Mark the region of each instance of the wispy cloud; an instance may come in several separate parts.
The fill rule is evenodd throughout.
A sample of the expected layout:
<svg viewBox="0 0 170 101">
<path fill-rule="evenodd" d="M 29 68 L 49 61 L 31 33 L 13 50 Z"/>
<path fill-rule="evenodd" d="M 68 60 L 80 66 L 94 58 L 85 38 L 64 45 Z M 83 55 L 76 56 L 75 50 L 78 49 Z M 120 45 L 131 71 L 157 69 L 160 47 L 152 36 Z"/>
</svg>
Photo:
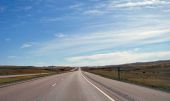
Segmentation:
<svg viewBox="0 0 170 101">
<path fill-rule="evenodd" d="M 136 52 L 140 50 L 140 48 L 134 48 L 134 49 L 132 50 Z"/>
<path fill-rule="evenodd" d="M 46 16 L 48 17 L 41 17 L 39 20 L 40 23 L 48 23 L 52 22 L 65 21 L 67 19 L 71 19 L 76 17 L 77 16 L 73 16 L 71 15 L 67 14 L 63 16 L 56 16 L 52 17 Z"/>
<path fill-rule="evenodd" d="M 107 64 L 113 63 L 114 60 L 116 64 L 117 63 L 126 62 L 130 62 L 142 59 L 141 58 L 135 59 L 141 54 L 148 58 L 141 52 L 148 53 L 149 57 L 155 56 L 150 55 L 149 51 L 155 52 L 157 51 L 161 52 L 165 52 L 170 49 L 168 46 L 170 42 L 170 29 L 169 27 L 170 23 L 169 19 L 170 17 L 169 13 L 170 1 L 168 0 L 95 0 L 75 1 L 75 0 L 67 2 L 67 3 L 61 0 L 61 5 L 55 0 L 29 0 L 27 4 L 24 4 L 25 1 L 19 0 L 11 6 L 11 4 L 0 5 L 0 11 L 3 15 L 0 22 L 1 23 L 0 32 L 3 33 L 1 38 L 2 50 L 8 49 L 10 51 L 1 51 L 2 57 L 1 61 L 7 62 L 3 58 L 3 54 L 7 58 L 7 54 L 11 54 L 15 53 L 19 58 L 12 62 L 25 63 L 30 63 L 40 64 L 44 62 L 52 64 L 72 63 L 73 64 L 77 63 L 84 64 L 94 64 L 98 63 Z M 21 33 L 25 32 L 29 33 L 28 38 L 23 36 L 23 40 L 18 40 L 18 30 L 12 30 L 22 28 Z M 38 43 L 33 43 L 30 39 L 36 40 L 37 35 L 39 38 L 37 40 Z M 120 59 L 113 60 L 114 56 L 120 57 Z M 19 43 L 21 45 L 18 47 L 11 47 L 11 45 L 18 46 Z M 128 58 L 124 60 L 123 56 L 127 56 Z M 7 7 L 7 11 L 4 11 L 4 7 Z M 6 41 L 10 41 L 10 38 L 12 38 L 12 43 Z M 9 32 L 11 30 L 13 31 L 14 35 Z M 29 40 L 26 42 L 20 42 L 24 40 Z M 28 27 L 32 30 L 27 31 Z M 30 58 L 23 59 L 28 56 Z M 66 57 L 68 61 L 64 61 Z M 9 15 L 14 14 L 14 17 Z M 14 21 L 10 22 L 12 18 Z M 106 60 L 102 60 L 103 57 Z M 130 50 L 134 52 L 128 51 Z"/>
<path fill-rule="evenodd" d="M 81 9 L 83 5 L 82 3 L 76 3 L 78 4 L 70 5 L 69 8 L 72 9 L 81 10 Z"/>
<path fill-rule="evenodd" d="M 168 2 L 161 0 L 145 0 L 141 1 L 129 2 L 122 3 L 114 4 L 113 3 L 112 7 L 121 7 L 119 8 L 128 7 L 142 7 L 146 6 L 155 5 L 165 4 Z"/>
<path fill-rule="evenodd" d="M 53 35 L 57 38 L 63 38 L 67 36 L 63 33 L 57 33 Z"/>
<path fill-rule="evenodd" d="M 88 15 L 101 15 L 105 13 L 106 12 L 100 11 L 102 10 L 93 9 L 92 10 L 88 10 L 83 12 L 83 14 Z"/>
<path fill-rule="evenodd" d="M 58 17 L 43 17 L 40 19 L 40 23 L 46 23 L 59 21 L 63 19 L 64 18 Z"/>
<path fill-rule="evenodd" d="M 28 48 L 33 46 L 32 42 L 28 42 L 30 43 L 25 43 L 21 45 L 21 48 Z"/>
<path fill-rule="evenodd" d="M 71 5 L 70 8 L 71 9 L 77 10 L 80 14 L 90 15 L 92 16 L 103 15 L 107 13 L 112 13 L 114 14 L 113 10 L 122 9 L 135 8 L 142 7 L 140 8 L 145 7 L 151 8 L 153 9 L 160 6 L 165 5 L 169 5 L 170 3 L 169 1 L 163 0 L 133 0 L 135 1 L 131 0 L 129 1 L 125 0 L 119 1 L 107 0 L 109 1 L 102 1 L 93 3 L 95 4 L 88 5 L 88 6 L 82 3 L 80 4 Z"/>
<path fill-rule="evenodd" d="M 170 51 L 166 51 L 152 52 L 139 52 L 141 53 L 137 52 L 127 51 L 124 51 L 120 52 L 114 52 L 110 53 L 98 54 L 86 56 L 82 56 L 70 57 L 65 60 L 73 62 L 73 64 L 78 65 L 90 65 L 88 66 L 95 65 L 104 65 L 121 64 L 128 63 L 139 62 L 152 61 L 164 59 L 170 59 Z"/>
<path fill-rule="evenodd" d="M 134 47 L 144 45 L 154 44 L 157 43 L 166 42 L 170 40 L 169 34 L 168 34 L 170 31 L 170 29 L 143 29 L 139 30 L 128 30 L 115 32 L 111 31 L 105 32 L 100 32 L 84 34 L 80 36 L 79 35 L 75 36 L 72 36 L 60 39 L 61 40 L 55 39 L 54 39 L 51 41 L 44 43 L 37 49 L 32 53 L 41 54 L 52 54 L 54 51 L 55 53 L 58 52 L 63 51 L 67 53 L 67 55 L 70 54 L 76 54 L 89 52 L 94 51 L 106 50 L 111 48 L 126 47 Z"/>
</svg>

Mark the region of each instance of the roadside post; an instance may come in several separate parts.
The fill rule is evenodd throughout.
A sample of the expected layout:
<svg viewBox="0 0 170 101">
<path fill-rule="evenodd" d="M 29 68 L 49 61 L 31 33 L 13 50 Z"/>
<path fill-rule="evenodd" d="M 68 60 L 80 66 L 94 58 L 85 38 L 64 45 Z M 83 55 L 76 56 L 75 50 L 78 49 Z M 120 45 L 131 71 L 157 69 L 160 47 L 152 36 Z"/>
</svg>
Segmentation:
<svg viewBox="0 0 170 101">
<path fill-rule="evenodd" d="M 117 67 L 118 76 L 118 80 L 120 80 L 121 79 L 120 74 L 120 67 Z"/>
</svg>

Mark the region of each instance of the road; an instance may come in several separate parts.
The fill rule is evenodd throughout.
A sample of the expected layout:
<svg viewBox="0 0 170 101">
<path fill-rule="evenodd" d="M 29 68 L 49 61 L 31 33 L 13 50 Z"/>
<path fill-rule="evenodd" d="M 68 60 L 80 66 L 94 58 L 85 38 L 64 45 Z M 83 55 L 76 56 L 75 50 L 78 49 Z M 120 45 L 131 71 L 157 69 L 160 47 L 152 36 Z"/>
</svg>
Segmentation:
<svg viewBox="0 0 170 101">
<path fill-rule="evenodd" d="M 34 80 L 20 84 L 18 84 L 10 86 L 0 88 L 0 101 L 170 101 L 170 93 L 166 93 L 164 92 L 151 89 L 139 86 L 126 83 L 108 79 L 90 73 L 82 72 L 80 70 L 72 72 L 41 78 L 41 79 Z"/>
<path fill-rule="evenodd" d="M 35 74 L 26 74 L 14 75 L 6 75 L 0 76 L 0 78 L 6 78 L 15 77 L 26 76 L 30 76 L 43 74 L 50 74 L 48 73 L 37 73 Z"/>
</svg>

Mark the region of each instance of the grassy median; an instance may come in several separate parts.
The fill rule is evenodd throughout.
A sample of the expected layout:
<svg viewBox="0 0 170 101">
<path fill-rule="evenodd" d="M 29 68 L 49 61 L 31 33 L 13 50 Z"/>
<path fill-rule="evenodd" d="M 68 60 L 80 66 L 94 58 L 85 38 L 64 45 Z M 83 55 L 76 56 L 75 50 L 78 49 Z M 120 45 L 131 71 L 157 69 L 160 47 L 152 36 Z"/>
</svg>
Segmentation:
<svg viewBox="0 0 170 101">
<path fill-rule="evenodd" d="M 4 85 L 5 84 L 18 82 L 26 80 L 28 80 L 41 77 L 52 75 L 63 73 L 67 72 L 73 69 L 74 68 L 68 67 L 57 67 L 53 66 L 45 67 L 41 67 L 25 66 L 0 66 L 0 76 L 16 75 L 32 74 L 38 74 L 36 75 L 22 76 L 14 77 L 0 78 L 0 85 Z"/>
<path fill-rule="evenodd" d="M 21 81 L 28 80 L 41 77 L 47 76 L 55 74 L 56 73 L 52 73 L 48 74 L 44 74 L 36 75 L 26 76 L 12 77 L 4 78 L 0 78 L 0 85 L 11 83 L 20 82 Z"/>
</svg>

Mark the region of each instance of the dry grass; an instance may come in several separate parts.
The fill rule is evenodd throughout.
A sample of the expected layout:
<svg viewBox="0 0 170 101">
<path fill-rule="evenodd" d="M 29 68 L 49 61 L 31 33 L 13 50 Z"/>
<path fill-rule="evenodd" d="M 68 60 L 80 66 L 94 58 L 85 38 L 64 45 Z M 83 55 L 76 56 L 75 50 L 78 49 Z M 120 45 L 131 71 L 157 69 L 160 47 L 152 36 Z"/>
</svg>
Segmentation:
<svg viewBox="0 0 170 101">
<path fill-rule="evenodd" d="M 86 71 L 103 76 L 108 78 L 113 79 L 119 80 L 118 77 L 117 67 L 119 67 L 121 68 L 120 75 L 120 80 L 126 82 L 128 82 L 145 86 L 162 90 L 170 92 L 170 61 L 162 62 L 162 61 L 160 62 L 143 63 L 137 64 L 129 64 L 125 65 L 113 66 L 105 67 L 105 66 L 101 68 L 91 68 L 85 69 Z"/>
<path fill-rule="evenodd" d="M 142 85 L 154 88 L 170 91 L 170 80 L 169 76 L 159 75 L 160 74 L 146 73 L 137 72 L 135 71 L 136 72 L 131 71 L 127 72 L 128 71 L 124 71 L 120 73 L 120 78 L 121 78 L 120 80 L 122 81 L 129 82 Z M 99 70 L 91 70 L 87 72 L 89 72 L 100 75 L 104 77 L 111 78 L 109 79 L 114 79 L 118 80 L 118 75 L 116 71 L 109 71 L 103 70 L 97 69 Z"/>
<path fill-rule="evenodd" d="M 66 68 L 68 67 L 62 68 L 64 67 L 59 68 L 49 67 L 43 68 L 45 67 L 40 67 L 24 66 L 0 66 L 0 75 L 11 75 L 30 74 L 46 73 L 49 73 L 47 74 L 42 74 L 36 75 L 26 76 L 12 77 L 4 78 L 0 78 L 0 85 L 6 84 L 8 83 L 19 82 L 25 80 L 33 79 L 34 78 L 46 76 L 51 75 L 63 73 L 70 71 L 73 68 Z"/>
<path fill-rule="evenodd" d="M 37 68 L 23 67 L 0 67 L 0 75 L 11 75 L 24 74 L 30 74 L 43 73 L 48 73 L 51 71 Z"/>
<path fill-rule="evenodd" d="M 34 79 L 35 78 L 47 76 L 51 75 L 53 74 L 42 74 L 38 75 L 26 76 L 13 77 L 5 78 L 0 78 L 0 85 L 10 83 L 18 82 L 26 80 Z"/>
<path fill-rule="evenodd" d="M 0 75 L 11 75 L 26 74 L 30 74 L 45 73 L 52 73 L 53 72 L 58 73 L 68 71 L 72 69 L 72 68 L 67 67 L 63 68 L 65 67 L 56 67 L 58 68 L 50 67 L 45 67 L 47 68 L 43 67 L 39 67 L 27 66 L 0 66 Z"/>
</svg>

